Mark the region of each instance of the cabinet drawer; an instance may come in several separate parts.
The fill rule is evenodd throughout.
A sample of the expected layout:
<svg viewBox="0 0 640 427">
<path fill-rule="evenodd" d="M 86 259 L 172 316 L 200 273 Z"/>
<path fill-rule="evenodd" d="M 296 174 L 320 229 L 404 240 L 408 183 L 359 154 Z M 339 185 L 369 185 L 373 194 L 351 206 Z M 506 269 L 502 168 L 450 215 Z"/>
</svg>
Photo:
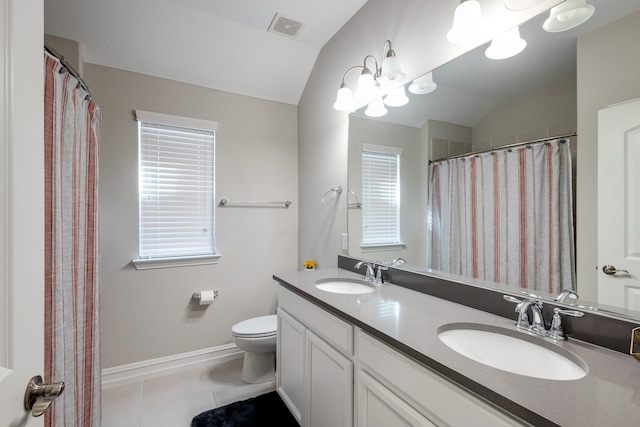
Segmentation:
<svg viewBox="0 0 640 427">
<path fill-rule="evenodd" d="M 527 425 L 491 406 L 474 395 L 436 373 L 412 360 L 387 345 L 358 329 L 357 336 L 357 357 L 360 362 L 360 368 L 368 373 L 382 383 L 419 412 L 438 425 L 461 426 L 522 426 Z"/>
<path fill-rule="evenodd" d="M 306 327 L 311 330 L 341 352 L 349 357 L 353 355 L 353 326 L 303 298 L 280 286 L 278 289 L 278 305 L 284 309 Z"/>
</svg>

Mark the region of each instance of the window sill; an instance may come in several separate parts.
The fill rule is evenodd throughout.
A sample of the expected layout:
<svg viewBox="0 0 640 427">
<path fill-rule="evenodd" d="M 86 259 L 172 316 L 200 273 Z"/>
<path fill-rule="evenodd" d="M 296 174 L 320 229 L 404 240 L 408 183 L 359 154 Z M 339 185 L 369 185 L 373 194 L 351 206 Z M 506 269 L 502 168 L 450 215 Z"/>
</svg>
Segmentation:
<svg viewBox="0 0 640 427">
<path fill-rule="evenodd" d="M 363 252 L 375 252 L 380 251 L 399 250 L 405 248 L 407 244 L 401 243 L 397 243 L 393 244 L 389 244 L 367 245 L 362 245 L 360 246 Z"/>
<path fill-rule="evenodd" d="M 164 268 L 204 265 L 217 264 L 219 259 L 223 255 L 219 254 L 210 254 L 212 255 L 192 256 L 185 257 L 165 258 L 137 259 L 132 260 L 136 270 L 140 270 Z"/>
</svg>

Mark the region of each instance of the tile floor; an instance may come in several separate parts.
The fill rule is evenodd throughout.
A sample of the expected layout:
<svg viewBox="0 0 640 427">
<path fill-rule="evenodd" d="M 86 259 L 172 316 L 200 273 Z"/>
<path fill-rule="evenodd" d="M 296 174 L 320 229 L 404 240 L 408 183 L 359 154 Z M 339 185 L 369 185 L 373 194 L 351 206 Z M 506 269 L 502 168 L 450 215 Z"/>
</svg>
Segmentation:
<svg viewBox="0 0 640 427">
<path fill-rule="evenodd" d="M 275 390 L 275 381 L 253 385 L 242 383 L 240 378 L 243 358 L 239 357 L 229 361 L 197 364 L 181 372 L 109 388 L 103 390 L 102 419 L 102 427 L 189 427 L 193 417 L 201 412 Z"/>
</svg>

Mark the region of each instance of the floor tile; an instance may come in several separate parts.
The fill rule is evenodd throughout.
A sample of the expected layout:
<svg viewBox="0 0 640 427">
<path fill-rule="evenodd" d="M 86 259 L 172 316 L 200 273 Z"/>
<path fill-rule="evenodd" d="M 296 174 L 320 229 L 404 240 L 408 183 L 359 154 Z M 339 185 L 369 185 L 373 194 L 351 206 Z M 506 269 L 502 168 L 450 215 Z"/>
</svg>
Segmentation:
<svg viewBox="0 0 640 427">
<path fill-rule="evenodd" d="M 139 423 L 142 401 L 142 381 L 132 383 L 105 389 L 102 392 L 102 425 L 125 426 L 132 425 L 134 419 Z M 124 419 L 128 419 L 127 423 L 123 424 L 114 424 L 114 422 L 120 422 Z"/>
<path fill-rule="evenodd" d="M 215 408 L 216 404 L 214 397 L 211 391 L 206 391 L 199 393 L 172 400 L 169 404 L 155 407 L 150 410 L 143 410 L 141 417 L 141 427 L 189 427 L 193 418 L 202 412 Z"/>
<path fill-rule="evenodd" d="M 164 405 L 178 399 L 204 392 L 212 392 L 212 387 L 211 382 L 207 375 L 207 369 L 203 363 L 180 372 L 146 380 L 143 383 L 142 410 L 145 411 L 150 408 L 160 405 Z"/>
<path fill-rule="evenodd" d="M 275 389 L 275 380 L 270 382 L 258 384 L 238 384 L 233 386 L 229 386 L 224 388 L 214 389 L 214 395 L 219 406 L 223 406 L 234 402 L 243 400 L 276 390 Z"/>
</svg>

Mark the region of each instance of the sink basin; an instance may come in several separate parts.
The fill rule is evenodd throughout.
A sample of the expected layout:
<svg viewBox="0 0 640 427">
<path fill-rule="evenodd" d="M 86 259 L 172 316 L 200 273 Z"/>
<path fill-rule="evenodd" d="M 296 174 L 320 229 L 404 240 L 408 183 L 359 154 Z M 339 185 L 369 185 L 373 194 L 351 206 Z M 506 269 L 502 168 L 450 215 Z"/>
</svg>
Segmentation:
<svg viewBox="0 0 640 427">
<path fill-rule="evenodd" d="M 588 371 L 586 363 L 576 355 L 569 351 L 552 343 L 539 338 L 530 336 L 518 331 L 486 325 L 467 323 L 447 324 L 438 329 L 438 336 L 442 342 L 457 352 L 480 363 L 505 371 L 526 376 L 551 380 L 574 380 L 584 377 Z"/>
<path fill-rule="evenodd" d="M 321 290 L 328 292 L 342 294 L 364 294 L 374 292 L 376 288 L 372 284 L 363 280 L 336 278 L 330 279 L 322 279 L 315 282 L 315 287 Z"/>
</svg>

